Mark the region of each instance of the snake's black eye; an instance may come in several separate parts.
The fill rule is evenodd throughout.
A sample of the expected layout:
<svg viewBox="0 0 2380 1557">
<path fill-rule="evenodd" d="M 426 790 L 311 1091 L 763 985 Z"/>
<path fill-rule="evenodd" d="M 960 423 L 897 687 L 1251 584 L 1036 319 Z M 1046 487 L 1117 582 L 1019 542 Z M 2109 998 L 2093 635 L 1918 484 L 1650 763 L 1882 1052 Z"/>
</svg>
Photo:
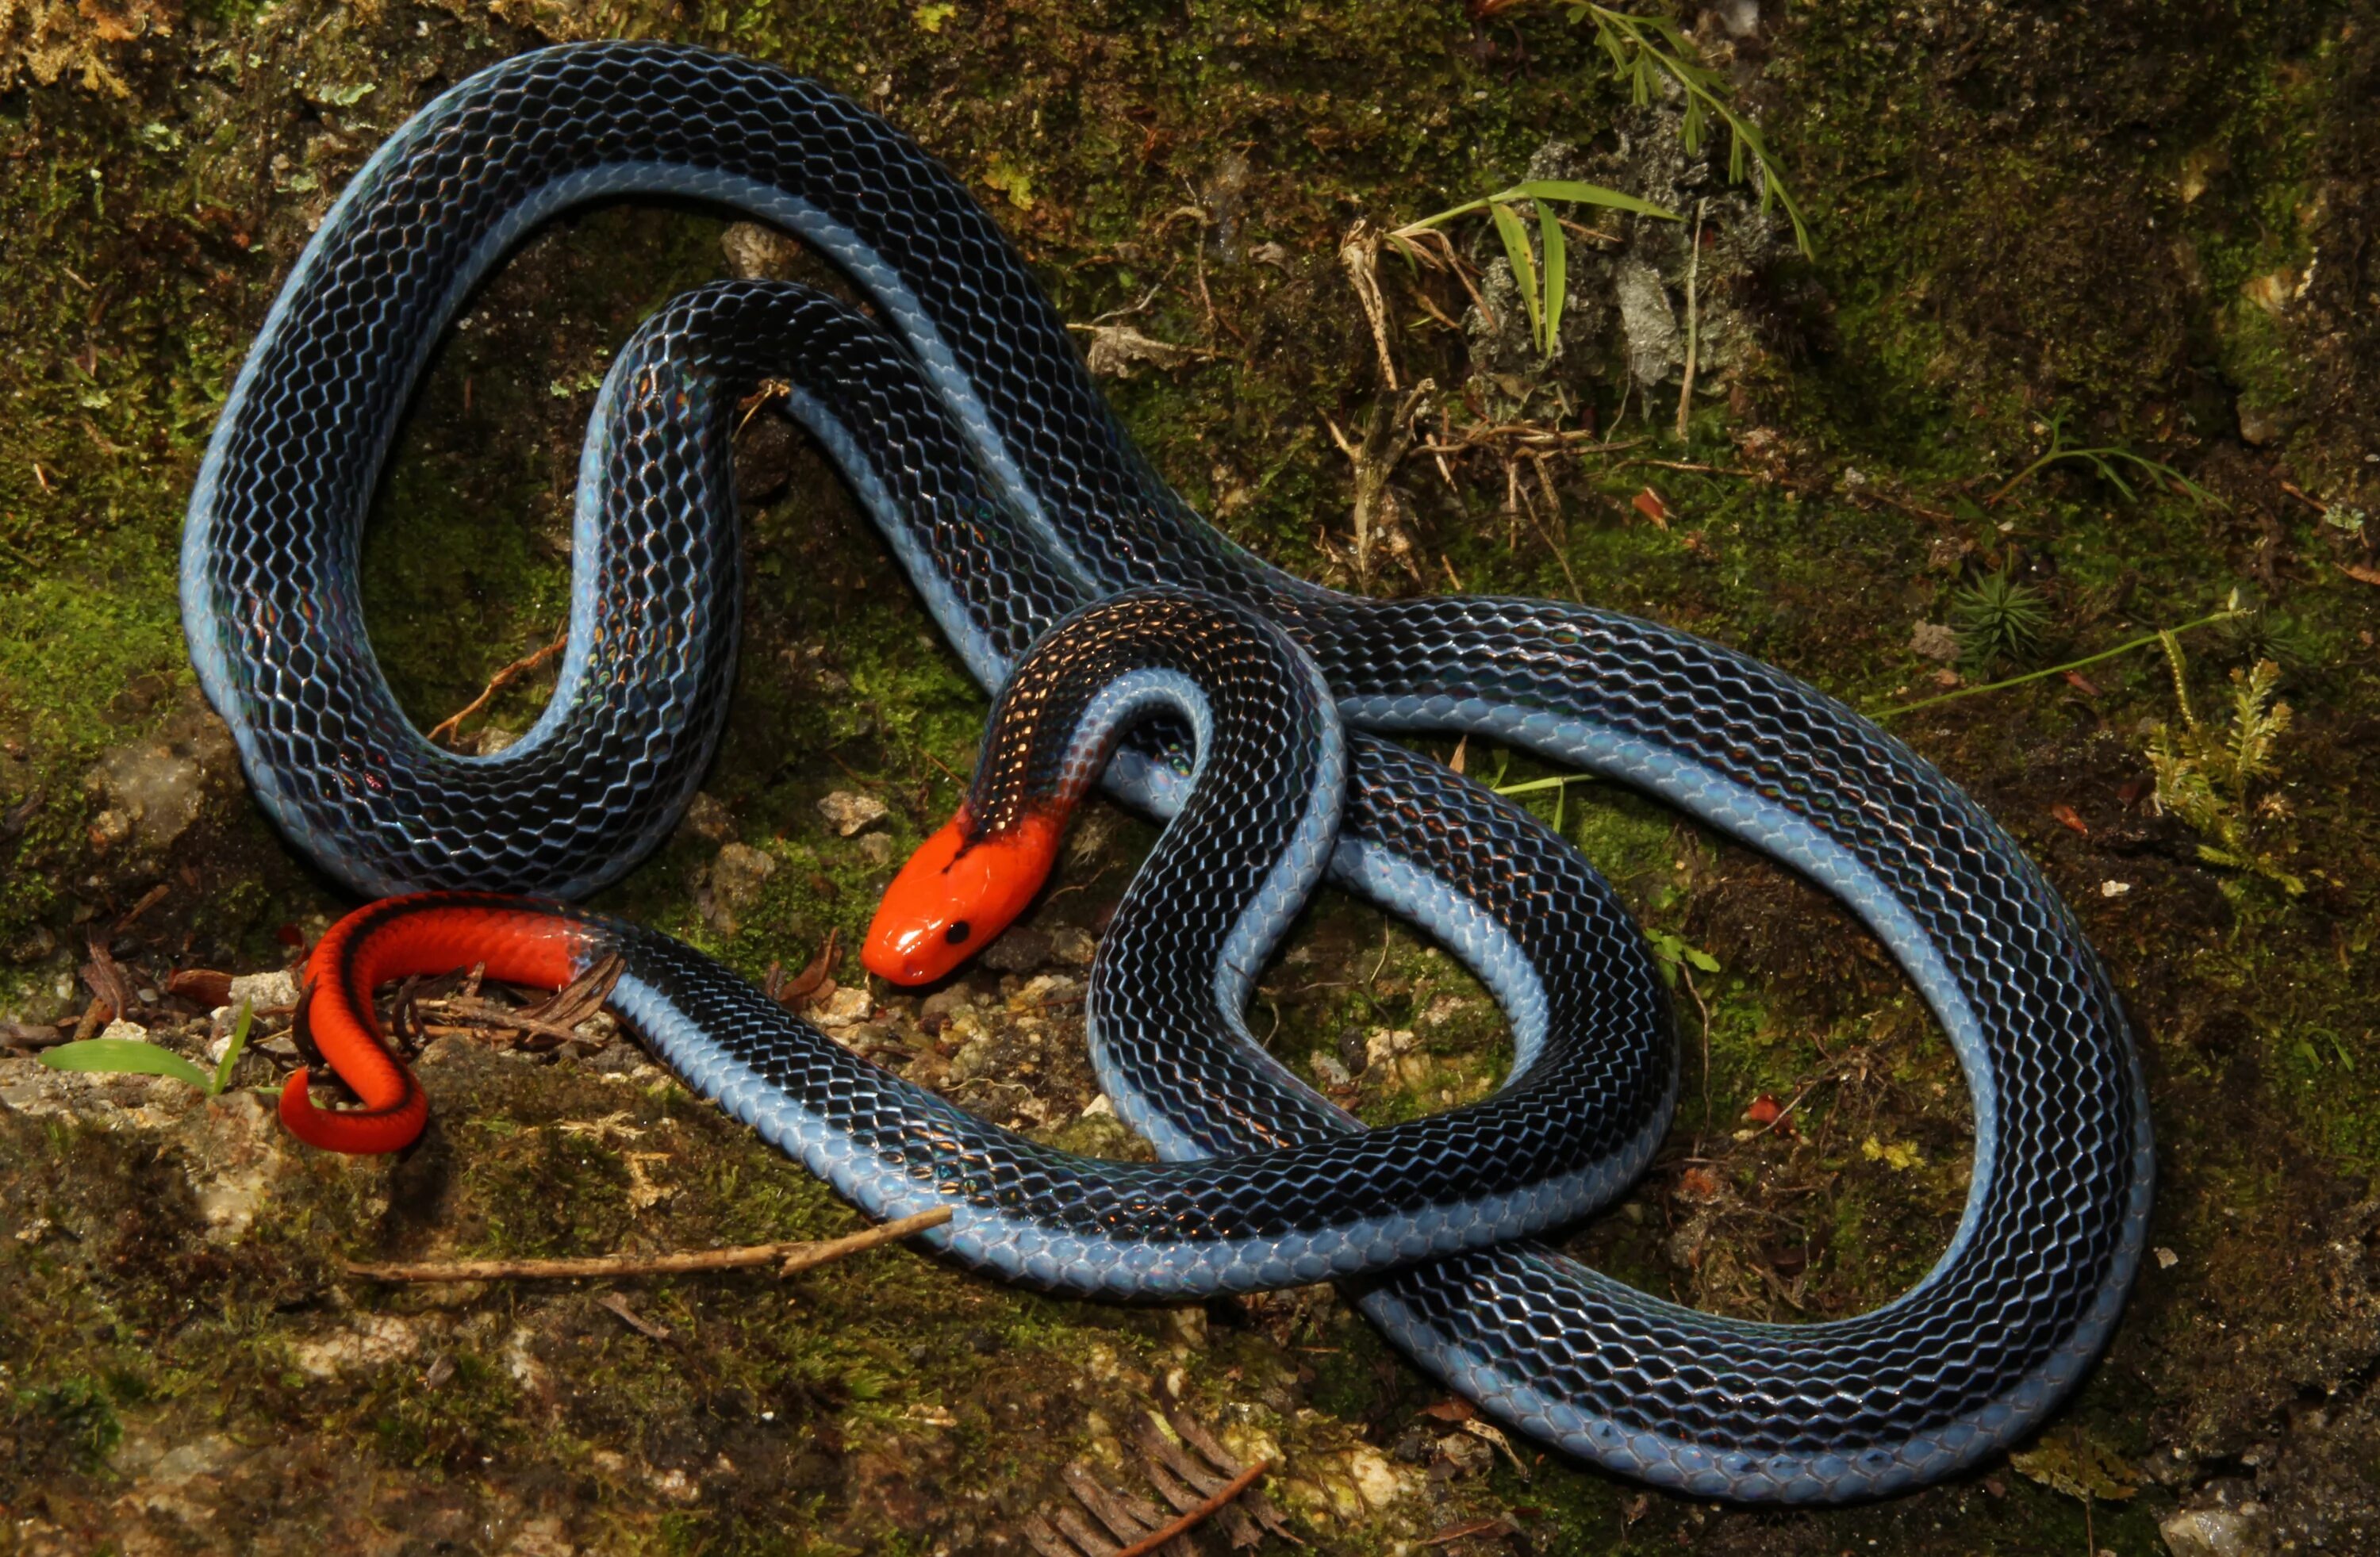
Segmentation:
<svg viewBox="0 0 2380 1557">
<path fill-rule="evenodd" d="M 958 945 L 965 943 L 971 935 L 971 927 L 968 922 L 963 920 L 950 923 L 945 933 L 945 940 L 952 945 Z"/>
</svg>

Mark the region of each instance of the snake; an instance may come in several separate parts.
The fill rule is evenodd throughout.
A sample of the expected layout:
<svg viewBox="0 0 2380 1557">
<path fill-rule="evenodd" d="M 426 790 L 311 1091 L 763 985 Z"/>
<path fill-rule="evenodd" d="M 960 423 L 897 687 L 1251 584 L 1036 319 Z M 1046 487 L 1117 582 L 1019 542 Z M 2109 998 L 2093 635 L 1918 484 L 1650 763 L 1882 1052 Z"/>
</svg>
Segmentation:
<svg viewBox="0 0 2380 1557">
<path fill-rule="evenodd" d="M 1269 565 L 1209 525 L 1149 465 L 1106 404 L 1028 266 L 955 176 L 876 114 L 773 65 L 685 45 L 596 41 L 521 54 L 444 91 L 381 145 L 331 208 L 286 279 L 228 393 L 195 485 L 182 547 L 181 605 L 198 681 L 231 729 L 251 791 L 293 845 L 373 905 L 314 949 L 363 973 L 436 955 L 552 984 L 620 955 L 615 1006 L 687 1081 L 880 1216 L 953 1206 L 926 1240 L 959 1262 L 1060 1291 L 1168 1298 L 1332 1274 L 1397 1347 L 1493 1418 L 1596 1466 L 1683 1493 L 1747 1503 L 1840 1503 L 1937 1482 L 2033 1431 L 2084 1376 L 2117 1324 L 2143 1249 L 2155 1175 L 2143 1073 L 2119 996 L 2069 907 L 2007 831 L 1926 760 L 1842 703 L 1755 658 L 1658 623 L 1580 603 L 1464 596 L 1374 599 L 1325 588 Z M 571 906 L 659 845 L 691 799 L 725 718 L 742 578 L 728 446 L 737 398 L 766 379 L 839 471 L 973 677 L 1000 694 L 1051 631 L 1105 607 L 1187 611 L 1280 671 L 1264 696 L 1305 699 L 1277 729 L 1339 729 L 1336 833 L 1290 828 L 1269 866 L 1241 852 L 1246 793 L 1208 818 L 1230 838 L 1175 874 L 1214 900 L 1152 904 L 1141 931 L 1196 1010 L 1153 1016 L 1158 1040 L 1092 1009 L 1097 1077 L 1161 1163 L 1093 1165 L 994 1129 L 863 1061 L 689 947 Z M 1795 871 L 1840 901 L 1897 960 L 1956 1051 L 1973 1106 L 1973 1171 L 1950 1245 L 1915 1285 L 1869 1313 L 1794 1326 L 1706 1314 L 1629 1287 L 1537 1238 L 1609 1200 L 1650 1157 L 1677 1095 L 1677 1041 L 1659 977 L 1606 882 L 1538 821 L 1396 739 L 1460 730 L 1628 785 Z M 363 633 L 359 541 L 395 430 L 435 344 L 487 274 L 536 227 L 575 206 L 636 198 L 702 202 L 786 230 L 843 274 L 856 303 L 779 283 L 718 283 L 667 304 L 620 350 L 598 393 L 577 476 L 569 636 L 549 706 L 512 748 L 475 758 L 432 747 L 399 709 Z M 1321 875 L 1414 922 L 1475 973 L 1511 1017 L 1514 1064 L 1501 1091 L 1426 1123 L 1425 1161 L 1386 1162 L 1355 1120 L 1255 1044 L 1237 1016 L 1318 856 Z M 1063 700 L 1140 723 L 1099 729 L 1057 766 L 1160 816 L 1191 813 L 1232 689 L 1176 655 Z M 358 1056 L 359 1133 L 418 1128 L 419 1089 Z M 314 1022 L 317 1040 L 370 1048 L 369 1011 Z M 1244 1198 L 1259 1178 L 1289 1192 L 1280 1205 Z"/>
</svg>

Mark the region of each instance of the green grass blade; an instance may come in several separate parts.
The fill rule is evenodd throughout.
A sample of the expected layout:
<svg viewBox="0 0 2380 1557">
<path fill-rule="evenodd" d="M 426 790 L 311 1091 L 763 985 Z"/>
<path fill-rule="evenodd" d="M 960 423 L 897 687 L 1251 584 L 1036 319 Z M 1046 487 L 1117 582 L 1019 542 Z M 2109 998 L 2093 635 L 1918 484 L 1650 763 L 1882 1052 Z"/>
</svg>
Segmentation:
<svg viewBox="0 0 2380 1557">
<path fill-rule="evenodd" d="M 2117 488 L 2128 501 L 2136 501 L 2137 495 L 2131 485 L 2123 478 L 2110 461 L 2098 453 L 2093 453 L 2088 455 L 2090 462 L 2102 477 Z"/>
<path fill-rule="evenodd" d="M 228 1086 L 248 1039 L 252 1019 L 252 1002 L 243 1001 L 227 1046 L 208 1089 L 210 1095 L 220 1095 Z"/>
<path fill-rule="evenodd" d="M 211 1078 L 189 1061 L 154 1044 L 140 1040 L 95 1039 L 69 1044 L 45 1051 L 40 1056 L 42 1065 L 67 1071 L 170 1076 L 206 1092 Z"/>
<path fill-rule="evenodd" d="M 1577 180 L 1552 179 L 1528 179 L 1487 198 L 1490 202 L 1526 199 L 1552 200 L 1602 206 L 1665 220 L 1682 221 L 1682 217 L 1663 206 L 1595 184 Z"/>
<path fill-rule="evenodd" d="M 1491 201 L 1489 208 L 1529 313 L 1533 331 L 1541 352 L 1547 347 L 1536 264 L 1526 235 L 1515 211 L 1499 199 Z"/>
<path fill-rule="evenodd" d="M 1544 354 L 1550 358 L 1557 340 L 1562 309 L 1566 299 L 1567 280 L 1566 268 L 1567 261 L 1566 240 L 1551 200 L 1539 199 L 1536 204 L 1542 250 L 1544 301 Z"/>
<path fill-rule="evenodd" d="M 1591 774 L 1572 774 L 1525 781 L 1507 787 L 1500 783 L 1502 775 L 1500 767 L 1498 778 L 1487 786 L 1499 796 L 1511 797 L 1561 789 L 1571 784 L 1597 782 L 1597 776 Z"/>
<path fill-rule="evenodd" d="M 1395 237 L 1437 226 L 1451 220 L 1475 212 L 1489 204 L 1488 198 L 1481 198 L 1465 202 L 1457 206 L 1405 224 L 1392 232 L 1390 235 Z"/>
</svg>

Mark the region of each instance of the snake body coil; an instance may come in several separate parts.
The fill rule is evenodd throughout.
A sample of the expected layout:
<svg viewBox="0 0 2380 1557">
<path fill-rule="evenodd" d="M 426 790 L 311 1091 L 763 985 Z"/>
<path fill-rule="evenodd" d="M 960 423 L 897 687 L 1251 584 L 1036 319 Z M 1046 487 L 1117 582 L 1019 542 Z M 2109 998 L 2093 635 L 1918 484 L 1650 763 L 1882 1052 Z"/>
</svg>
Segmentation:
<svg viewBox="0 0 2380 1557">
<path fill-rule="evenodd" d="M 1949 1033 L 1973 1092 L 1977 1165 L 1954 1243 L 1917 1287 L 1869 1315 L 1803 1327 L 1720 1320 L 1645 1297 L 1534 1244 L 1477 1249 L 1369 1281 L 1359 1302 L 1418 1361 L 1509 1422 L 1610 1467 L 1703 1495 L 1809 1503 L 1878 1494 L 1940 1477 L 2023 1433 L 2071 1386 L 2113 1326 L 2144 1242 L 2153 1159 L 2141 1074 L 2115 995 L 2066 908 L 2004 832 L 1924 761 L 1840 705 L 1765 665 L 1660 626 L 1574 604 L 1458 597 L 1378 603 L 1322 590 L 1268 567 L 1208 529 L 1149 469 L 1108 412 L 1026 268 L 962 187 L 911 143 L 844 99 L 768 66 L 686 48 L 597 42 L 514 58 L 446 92 L 393 137 L 349 186 L 292 273 L 230 395 L 191 501 L 182 589 L 191 654 L 261 800 L 296 843 L 359 892 L 469 887 L 577 896 L 614 876 L 666 832 L 699 778 L 722 717 L 739 591 L 723 407 L 762 374 L 792 381 L 791 407 L 835 459 L 978 679 L 996 689 L 1059 618 L 1128 589 L 1193 589 L 1263 617 L 1312 658 L 1347 724 L 1345 810 L 1330 868 L 1339 880 L 1426 925 L 1476 970 L 1514 1017 L 1517 1097 L 1554 1053 L 1610 1053 L 1617 1085 L 1578 1129 L 1604 1165 L 1590 1201 L 1640 1165 L 1667 1115 L 1675 1072 L 1660 991 L 1599 880 L 1524 815 L 1366 731 L 1471 730 L 1630 782 L 1793 866 L 1843 899 L 1899 959 Z M 473 286 L 530 227 L 573 204 L 635 194 L 701 199 L 785 226 L 836 263 L 880 308 L 881 324 L 796 287 L 725 284 L 673 303 L 622 352 L 601 394 L 580 477 L 571 640 L 554 698 L 530 735 L 496 758 L 465 759 L 429 747 L 398 710 L 366 646 L 355 572 L 362 522 L 395 424 L 432 344 Z M 1172 1158 L 1233 1157 L 1262 1147 L 1339 1151 L 1354 1123 L 1249 1046 L 1172 1068 L 1095 1030 L 1095 1060 L 1120 1112 Z M 829 1141 L 729 975 L 651 936 L 647 979 L 625 994 L 630 1015 L 686 1075 L 824 1172 L 867 1154 L 847 1134 Z M 856 1192 L 879 1215 L 960 1201 L 937 1240 L 960 1256 L 1066 1288 L 1181 1292 L 1178 1273 L 1135 1285 L 1130 1256 L 1077 1246 L 1004 1264 L 1001 1207 L 929 1165 Z M 1109 785 L 1163 812 L 1182 803 L 1184 774 L 1147 742 L 1117 754 Z M 1293 905 L 1259 892 L 1233 952 L 1259 951 Z M 837 1099 L 903 1105 L 881 1073 L 854 1065 Z M 1439 1139 L 1484 1170 L 1512 1142 L 1449 1127 Z M 1388 1230 L 1439 1249 L 1427 1206 Z M 1222 1006 L 1246 994 L 1245 964 L 1215 975 Z"/>
</svg>

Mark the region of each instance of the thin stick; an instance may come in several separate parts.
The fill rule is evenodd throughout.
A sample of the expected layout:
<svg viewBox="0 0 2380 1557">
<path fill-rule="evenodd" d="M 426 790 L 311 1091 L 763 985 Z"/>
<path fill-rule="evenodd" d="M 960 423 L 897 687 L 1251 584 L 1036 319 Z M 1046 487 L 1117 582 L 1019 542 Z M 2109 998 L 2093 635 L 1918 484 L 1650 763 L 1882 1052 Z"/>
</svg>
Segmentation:
<svg viewBox="0 0 2380 1557">
<path fill-rule="evenodd" d="M 1583 593 L 1564 550 L 1557 542 L 1538 514 L 1535 504 L 1524 489 L 1521 493 L 1523 505 L 1533 527 L 1539 535 L 1559 564 L 1570 587 L 1572 600 L 1583 600 Z"/>
<path fill-rule="evenodd" d="M 1704 1149 L 1704 1141 L 1710 1120 L 1710 1011 L 1694 981 L 1691 968 L 1681 961 L 1677 966 L 1682 981 L 1697 1006 L 1701 1020 L 1701 1086 L 1702 1123 L 1697 1128 L 1694 1152 L 1699 1155 Z"/>
<path fill-rule="evenodd" d="M 1697 286 L 1701 231 L 1707 201 L 1706 198 L 1697 201 L 1695 220 L 1691 241 L 1686 293 L 1687 314 L 1685 353 L 1675 428 L 1677 437 L 1682 441 L 1687 437 L 1697 364 L 1698 332 Z"/>
<path fill-rule="evenodd" d="M 492 676 L 480 694 L 464 708 L 434 727 L 427 737 L 433 742 L 450 740 L 455 736 L 463 721 L 483 709 L 497 694 L 520 676 L 538 668 L 562 652 L 567 642 L 566 634 L 548 646 L 500 670 Z"/>
<path fill-rule="evenodd" d="M 1641 465 L 1682 471 L 1755 479 L 1761 478 L 1761 473 L 1755 471 L 1721 467 L 1704 463 L 1644 458 L 1621 462 L 1627 465 Z"/>
<path fill-rule="evenodd" d="M 1111 1553 L 1110 1557 L 1148 1557 L 1175 1538 L 1183 1535 L 1211 1516 L 1250 1487 L 1271 1468 L 1269 1462 L 1259 1461 L 1242 1471 L 1205 1501 L 1172 1523 L 1132 1544 Z"/>
<path fill-rule="evenodd" d="M 1820 1078 L 1803 1086 L 1795 1095 L 1759 1133 L 1775 1133 L 1800 1104 L 1816 1087 L 1835 1078 L 1829 1076 Z"/>
<path fill-rule="evenodd" d="M 347 1274 L 384 1282 L 449 1282 L 513 1279 L 581 1279 L 721 1271 L 777 1264 L 781 1274 L 790 1274 L 904 1238 L 953 1219 L 953 1208 L 941 1207 L 838 1239 L 771 1244 L 645 1257 L 625 1256 L 540 1260 L 440 1261 L 385 1264 L 345 1262 Z"/>
<path fill-rule="evenodd" d="M 1962 698 L 2008 688 L 2083 668 L 2155 644 L 2168 634 L 2186 632 L 2230 619 L 2242 613 L 2228 609 L 2171 629 L 2158 632 L 2090 656 L 1985 685 L 1962 689 L 1908 705 L 1868 710 L 1865 717 L 1879 721 Z"/>
<path fill-rule="evenodd" d="M 149 889 L 115 923 L 113 933 L 120 935 L 140 917 L 169 896 L 171 889 L 163 883 Z"/>
</svg>

